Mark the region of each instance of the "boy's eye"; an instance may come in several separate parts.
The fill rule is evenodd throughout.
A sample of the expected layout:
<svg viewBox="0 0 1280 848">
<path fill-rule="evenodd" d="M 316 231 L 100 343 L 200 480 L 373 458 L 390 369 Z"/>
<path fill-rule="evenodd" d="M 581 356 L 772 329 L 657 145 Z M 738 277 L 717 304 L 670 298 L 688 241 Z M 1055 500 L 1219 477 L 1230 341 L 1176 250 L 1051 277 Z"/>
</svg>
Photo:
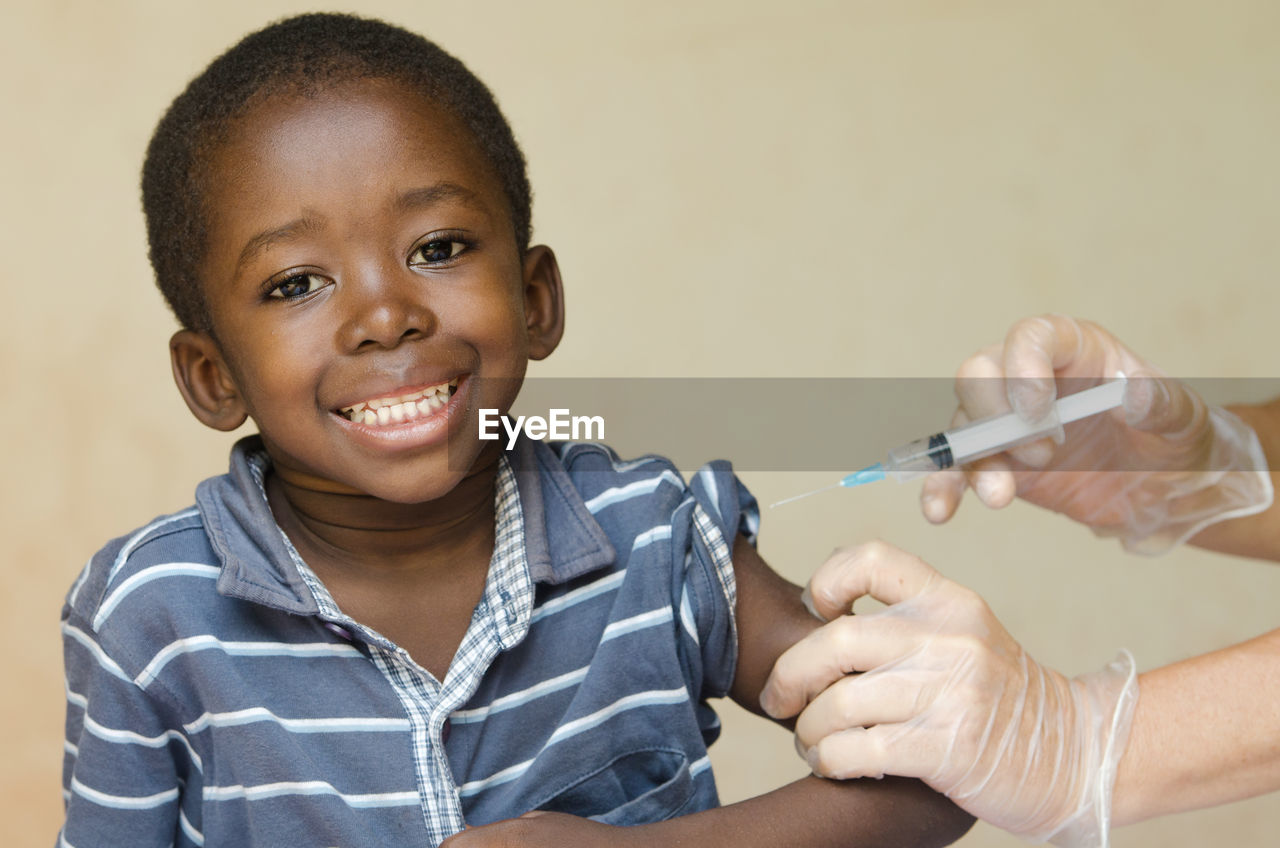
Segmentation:
<svg viewBox="0 0 1280 848">
<path fill-rule="evenodd" d="M 312 293 L 326 284 L 324 278 L 315 274 L 298 274 L 289 277 L 273 286 L 269 293 L 270 297 L 280 299 L 292 299 L 301 297 Z"/>
<path fill-rule="evenodd" d="M 445 262 L 458 256 L 466 247 L 464 243 L 448 239 L 434 239 L 423 244 L 414 250 L 411 259 L 417 259 L 424 264 L 435 264 Z"/>
</svg>

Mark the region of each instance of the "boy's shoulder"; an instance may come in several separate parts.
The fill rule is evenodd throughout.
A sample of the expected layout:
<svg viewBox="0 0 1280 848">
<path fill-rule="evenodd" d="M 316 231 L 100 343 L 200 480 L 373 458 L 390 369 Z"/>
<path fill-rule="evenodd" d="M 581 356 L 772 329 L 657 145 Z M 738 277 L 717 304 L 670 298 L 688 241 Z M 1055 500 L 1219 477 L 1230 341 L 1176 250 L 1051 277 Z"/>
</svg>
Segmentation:
<svg viewBox="0 0 1280 848">
<path fill-rule="evenodd" d="M 543 479 L 562 480 L 565 487 L 571 488 L 586 510 L 607 532 L 617 519 L 630 526 L 627 517 L 641 521 L 641 515 L 669 514 L 692 502 L 691 488 L 672 460 L 651 453 L 628 459 L 621 458 L 611 447 L 598 443 L 572 442 L 547 442 L 539 452 L 543 467 Z"/>
<path fill-rule="evenodd" d="M 210 542 L 199 510 L 193 505 L 177 512 L 160 516 L 131 532 L 111 540 L 91 558 L 70 588 L 65 601 L 62 618 L 74 617 L 97 631 L 129 595 L 147 594 L 147 585 L 168 576 L 188 576 L 216 580 L 220 569 L 220 561 Z"/>
<path fill-rule="evenodd" d="M 622 459 L 612 448 L 598 443 L 566 442 L 537 443 L 545 482 L 549 471 L 551 480 L 562 479 L 592 519 L 616 544 L 620 538 L 668 530 L 674 533 L 677 525 L 690 529 L 700 515 L 716 525 L 726 539 L 741 533 L 753 542 L 758 528 L 757 503 L 735 475 L 729 461 L 717 460 L 704 464 L 686 478 L 669 458 L 649 453 L 633 459 Z"/>
<path fill-rule="evenodd" d="M 544 443 L 554 456 L 557 463 L 584 495 L 595 494 L 598 489 L 619 483 L 657 476 L 669 480 L 673 485 L 684 486 L 684 479 L 670 459 L 654 454 L 646 454 L 630 459 L 621 458 L 613 448 L 605 444 L 593 442 L 552 442 Z"/>
</svg>

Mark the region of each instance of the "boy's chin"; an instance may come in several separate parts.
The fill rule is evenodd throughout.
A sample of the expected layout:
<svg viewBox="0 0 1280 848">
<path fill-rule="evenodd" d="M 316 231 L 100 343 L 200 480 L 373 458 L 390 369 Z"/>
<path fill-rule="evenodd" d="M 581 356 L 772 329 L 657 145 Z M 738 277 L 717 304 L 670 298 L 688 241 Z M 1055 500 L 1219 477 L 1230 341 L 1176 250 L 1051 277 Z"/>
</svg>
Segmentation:
<svg viewBox="0 0 1280 848">
<path fill-rule="evenodd" d="M 372 479 L 360 480 L 354 488 L 366 495 L 385 502 L 404 505 L 421 505 L 447 500 L 452 496 L 458 496 L 466 500 L 470 492 L 483 490 L 487 494 L 490 490 L 502 451 L 491 443 L 452 447 L 447 453 L 447 458 L 438 456 L 429 469 L 411 461 L 389 474 L 381 474 Z"/>
</svg>

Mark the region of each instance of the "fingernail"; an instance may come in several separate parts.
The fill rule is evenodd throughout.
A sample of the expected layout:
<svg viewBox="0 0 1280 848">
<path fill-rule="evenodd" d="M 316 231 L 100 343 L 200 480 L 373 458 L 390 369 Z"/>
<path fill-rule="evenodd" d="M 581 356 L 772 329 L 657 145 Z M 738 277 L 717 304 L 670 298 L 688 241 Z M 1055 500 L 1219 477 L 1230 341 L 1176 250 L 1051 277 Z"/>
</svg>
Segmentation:
<svg viewBox="0 0 1280 848">
<path fill-rule="evenodd" d="M 929 495 L 923 498 L 922 503 L 922 507 L 926 517 L 931 523 L 939 523 L 945 519 L 945 504 L 939 496 Z"/>
<path fill-rule="evenodd" d="M 818 612 L 814 604 L 810 588 L 807 585 L 803 588 L 801 597 L 802 603 L 808 612 L 814 617 L 821 621 L 828 620 Z"/>
<path fill-rule="evenodd" d="M 994 498 L 997 493 L 997 487 L 996 482 L 990 475 L 979 473 L 975 482 L 975 489 L 982 501 L 988 502 Z"/>
<path fill-rule="evenodd" d="M 775 697 L 771 688 L 767 683 L 765 688 L 762 692 L 759 698 L 759 703 L 763 711 L 769 716 L 776 719 L 780 717 L 777 712 L 778 708 Z"/>
<path fill-rule="evenodd" d="M 1040 468 L 1046 465 L 1053 456 L 1054 449 L 1051 443 L 1040 440 L 1035 442 L 1017 447 L 1010 451 L 1011 455 L 1021 463 L 1034 468 Z"/>
<path fill-rule="evenodd" d="M 1039 421 L 1046 416 L 1053 401 L 1054 390 L 1048 380 L 1041 378 L 1017 378 L 1012 380 L 1007 390 L 1007 395 L 1013 408 L 1023 420 L 1032 422 Z"/>
</svg>

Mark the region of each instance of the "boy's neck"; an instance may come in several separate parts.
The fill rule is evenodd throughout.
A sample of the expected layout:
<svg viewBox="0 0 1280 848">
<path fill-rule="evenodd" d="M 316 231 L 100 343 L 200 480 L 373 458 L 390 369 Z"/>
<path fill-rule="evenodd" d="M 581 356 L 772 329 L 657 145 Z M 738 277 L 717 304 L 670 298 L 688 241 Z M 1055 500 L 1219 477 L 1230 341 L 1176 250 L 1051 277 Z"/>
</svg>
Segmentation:
<svg viewBox="0 0 1280 848">
<path fill-rule="evenodd" d="M 446 497 L 423 504 L 399 504 L 367 496 L 337 494 L 297 484 L 274 472 L 265 480 L 268 500 L 276 520 L 305 561 L 318 573 L 339 567 L 355 578 L 360 573 L 388 577 L 395 573 L 430 578 L 433 572 L 456 569 L 459 559 L 474 559 L 477 553 L 491 554 L 494 535 L 494 505 L 498 460 L 495 453 L 492 460 L 476 467 Z"/>
</svg>

